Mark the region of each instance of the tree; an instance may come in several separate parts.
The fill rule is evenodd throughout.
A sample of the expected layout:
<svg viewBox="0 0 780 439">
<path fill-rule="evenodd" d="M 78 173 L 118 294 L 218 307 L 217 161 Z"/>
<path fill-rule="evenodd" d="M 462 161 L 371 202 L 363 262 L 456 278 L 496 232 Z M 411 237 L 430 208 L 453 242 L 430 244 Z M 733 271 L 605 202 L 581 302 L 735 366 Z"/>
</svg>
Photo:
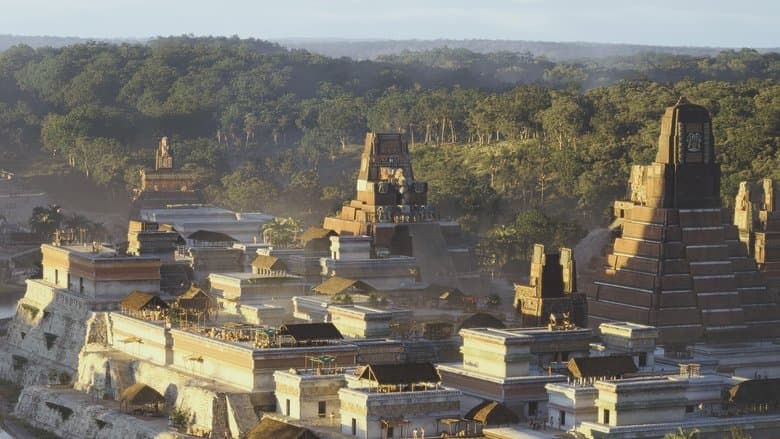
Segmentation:
<svg viewBox="0 0 780 439">
<path fill-rule="evenodd" d="M 277 217 L 262 226 L 261 231 L 264 241 L 278 248 L 290 246 L 297 239 L 297 235 L 300 231 L 300 225 L 298 221 L 291 217 L 281 218 Z"/>
<path fill-rule="evenodd" d="M 56 205 L 50 205 L 45 207 L 39 206 L 34 208 L 31 216 L 29 220 L 29 224 L 32 232 L 38 235 L 41 239 L 46 240 L 50 238 L 59 227 L 62 221 L 63 217 L 61 208 Z"/>
</svg>

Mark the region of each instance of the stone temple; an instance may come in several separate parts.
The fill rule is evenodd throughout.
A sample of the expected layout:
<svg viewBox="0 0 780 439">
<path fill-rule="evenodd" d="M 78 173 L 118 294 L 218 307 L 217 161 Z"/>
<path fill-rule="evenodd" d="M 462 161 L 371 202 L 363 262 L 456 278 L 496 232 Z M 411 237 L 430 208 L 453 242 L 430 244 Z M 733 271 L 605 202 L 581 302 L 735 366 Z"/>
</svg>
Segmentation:
<svg viewBox="0 0 780 439">
<path fill-rule="evenodd" d="M 575 325 L 580 327 L 585 326 L 586 308 L 586 298 L 584 294 L 577 292 L 576 271 L 576 266 L 572 250 L 568 248 L 561 248 L 559 252 L 552 253 L 546 253 L 543 245 L 535 244 L 533 251 L 528 285 L 515 284 L 515 307 L 521 319 L 520 325 L 524 327 L 537 327 L 544 326 L 551 322 L 551 316 L 555 318 L 565 318 Z"/>
<path fill-rule="evenodd" d="M 419 265 L 420 275 L 424 282 L 467 289 L 478 285 L 472 251 L 465 243 L 458 222 L 439 219 L 434 207 L 427 203 L 428 183 L 415 180 L 407 144 L 400 134 L 367 133 L 357 181 L 357 198 L 344 205 L 337 216 L 325 218 L 323 227 L 334 231 L 340 235 L 364 235 L 372 237 L 372 250 L 375 256 L 392 255 L 415 256 Z"/>
<path fill-rule="evenodd" d="M 667 108 L 662 120 L 656 161 L 648 166 L 632 166 L 628 201 L 615 202 L 615 214 L 621 231 L 603 265 L 599 268 L 588 294 L 589 326 L 594 328 L 604 322 L 625 321 L 656 326 L 659 331 L 659 342 L 668 345 L 687 345 L 698 341 L 721 342 L 777 337 L 780 318 L 776 296 L 768 291 L 764 280 L 740 239 L 737 227 L 732 224 L 731 213 L 723 211 L 720 195 L 720 167 L 716 159 L 710 116 L 707 109 L 681 98 L 674 106 Z"/>
<path fill-rule="evenodd" d="M 202 195 L 195 187 L 195 175 L 189 171 L 175 169 L 174 156 L 174 151 L 167 137 L 162 137 L 156 152 L 154 170 L 146 169 L 141 170 L 141 186 L 134 195 L 131 206 L 131 217 L 138 219 L 141 209 L 149 209 L 162 208 L 172 205 L 198 205 L 204 202 Z"/>
</svg>

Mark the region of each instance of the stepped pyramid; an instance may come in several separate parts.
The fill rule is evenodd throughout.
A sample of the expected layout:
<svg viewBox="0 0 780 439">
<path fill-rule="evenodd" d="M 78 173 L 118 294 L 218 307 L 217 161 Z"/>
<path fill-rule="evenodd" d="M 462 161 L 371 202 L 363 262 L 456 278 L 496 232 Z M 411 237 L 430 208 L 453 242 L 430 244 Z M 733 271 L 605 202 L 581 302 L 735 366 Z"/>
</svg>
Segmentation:
<svg viewBox="0 0 780 439">
<path fill-rule="evenodd" d="M 337 215 L 324 218 L 323 228 L 335 231 L 338 235 L 366 235 L 372 237 L 372 254 L 377 255 L 399 255 L 416 257 L 419 265 L 421 281 L 436 284 L 468 291 L 478 291 L 484 288 L 476 268 L 472 246 L 468 243 L 457 222 L 439 218 L 434 206 L 428 203 L 428 183 L 415 179 L 409 146 L 400 133 L 372 133 L 366 135 L 356 184 L 356 198 L 343 205 Z"/>
<path fill-rule="evenodd" d="M 724 213 L 720 199 L 720 168 L 716 160 L 710 117 L 706 108 L 681 99 L 663 115 L 656 161 L 648 166 L 632 166 L 628 201 L 615 202 L 615 214 L 622 231 L 588 291 L 589 326 L 596 328 L 602 322 L 627 321 L 656 326 L 659 330 L 659 342 L 668 345 L 687 345 L 698 341 L 723 342 L 777 337 L 780 319 L 776 296 L 769 291 L 753 259 L 749 257 L 729 214 Z"/>
</svg>

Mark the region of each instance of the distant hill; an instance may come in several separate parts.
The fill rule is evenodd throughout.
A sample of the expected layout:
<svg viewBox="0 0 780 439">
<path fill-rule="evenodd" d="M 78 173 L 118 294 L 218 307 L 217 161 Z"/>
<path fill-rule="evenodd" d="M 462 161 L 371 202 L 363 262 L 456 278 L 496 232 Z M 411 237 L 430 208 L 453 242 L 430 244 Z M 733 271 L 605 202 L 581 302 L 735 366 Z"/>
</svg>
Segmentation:
<svg viewBox="0 0 780 439">
<path fill-rule="evenodd" d="M 350 40 L 328 39 L 278 39 L 274 41 L 283 46 L 298 49 L 303 49 L 330 57 L 348 57 L 361 60 L 374 59 L 386 55 L 399 54 L 405 51 L 426 51 L 444 47 L 453 48 L 462 48 L 479 53 L 509 52 L 520 53 L 530 53 L 535 56 L 542 56 L 554 61 L 565 61 L 631 56 L 641 53 L 652 52 L 679 55 L 704 56 L 716 56 L 719 52 L 730 48 L 712 47 L 658 46 L 630 44 L 618 44 L 575 42 L 558 42 L 474 39 L 464 40 L 441 39 L 433 40 Z M 778 48 L 757 49 L 761 52 L 778 51 Z"/>
<path fill-rule="evenodd" d="M 463 49 L 482 54 L 501 52 L 525 54 L 546 58 L 552 61 L 579 61 L 632 56 L 643 53 L 654 53 L 676 55 L 705 56 L 716 56 L 719 52 L 734 48 L 679 46 L 661 46 L 630 44 L 619 44 L 576 42 L 559 42 L 475 39 L 461 40 L 447 39 L 425 40 L 367 40 L 300 38 L 268 40 L 290 49 L 303 49 L 313 53 L 335 58 L 347 57 L 357 60 L 373 60 L 390 55 L 398 55 L 407 52 L 420 52 L 444 48 Z M 144 44 L 161 38 L 95 38 L 44 36 L 29 36 L 0 34 L 0 52 L 15 45 L 24 44 L 34 48 L 43 47 L 61 47 L 91 41 L 97 41 L 115 43 L 139 43 Z M 780 48 L 758 48 L 759 53 L 780 52 Z"/>
<path fill-rule="evenodd" d="M 60 47 L 93 41 L 98 41 L 116 43 L 121 43 L 125 42 L 132 43 L 145 43 L 149 39 L 119 38 L 92 38 L 70 37 L 46 36 L 27 36 L 4 34 L 0 34 L 0 52 L 16 45 L 24 44 L 34 48 L 45 47 Z"/>
</svg>

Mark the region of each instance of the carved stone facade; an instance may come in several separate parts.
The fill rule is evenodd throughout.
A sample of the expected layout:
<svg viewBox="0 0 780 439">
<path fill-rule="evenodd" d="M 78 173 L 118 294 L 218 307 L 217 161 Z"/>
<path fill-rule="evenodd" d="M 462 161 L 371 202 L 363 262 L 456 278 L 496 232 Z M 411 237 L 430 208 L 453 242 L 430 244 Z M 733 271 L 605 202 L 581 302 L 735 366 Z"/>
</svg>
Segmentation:
<svg viewBox="0 0 780 439">
<path fill-rule="evenodd" d="M 656 161 L 649 165 L 632 169 L 631 200 L 615 202 L 615 213 L 622 230 L 588 292 L 588 325 L 594 329 L 604 322 L 626 321 L 657 326 L 660 344 L 684 345 L 700 341 L 724 341 L 775 337 L 780 334 L 776 323 L 780 316 L 775 295 L 769 292 L 763 279 L 739 238 L 738 228 L 724 214 L 720 199 L 720 168 L 716 160 L 710 115 L 706 109 L 681 98 L 677 104 L 667 109 L 663 117 Z M 749 198 L 745 187 L 739 199 L 742 212 L 750 211 Z"/>
<path fill-rule="evenodd" d="M 558 318 L 562 317 L 580 327 L 585 326 L 586 314 L 586 304 L 585 295 L 576 291 L 576 266 L 571 249 L 562 248 L 559 253 L 546 254 L 543 245 L 535 244 L 533 253 L 528 285 L 515 285 L 515 307 L 521 318 L 521 326 L 526 327 L 546 326 L 550 321 L 550 316 L 554 315 Z"/>
</svg>

